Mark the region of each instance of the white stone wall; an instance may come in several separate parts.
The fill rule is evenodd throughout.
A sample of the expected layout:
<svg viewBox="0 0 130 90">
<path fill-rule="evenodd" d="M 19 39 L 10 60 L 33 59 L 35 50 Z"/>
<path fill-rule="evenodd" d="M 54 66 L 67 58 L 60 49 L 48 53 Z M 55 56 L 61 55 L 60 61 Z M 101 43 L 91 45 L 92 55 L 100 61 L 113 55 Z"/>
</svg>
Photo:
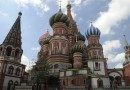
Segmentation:
<svg viewBox="0 0 130 90">
<path fill-rule="evenodd" d="M 78 74 L 87 74 L 87 70 L 79 70 Z"/>
<path fill-rule="evenodd" d="M 70 76 L 74 73 L 72 71 L 66 71 L 66 76 Z"/>
<path fill-rule="evenodd" d="M 7 76 L 5 76 L 4 83 L 3 82 L 3 87 L 6 87 L 7 89 L 8 83 L 11 79 L 13 81 L 13 85 L 15 81 L 19 82 L 17 83 L 20 84 L 20 78 L 13 77 Z M 6 88 L 2 89 L 5 90 L 5 89 Z"/>
<path fill-rule="evenodd" d="M 64 72 L 60 72 L 60 77 L 64 77 Z"/>
<path fill-rule="evenodd" d="M 90 67 L 92 72 L 93 73 L 97 74 L 97 73 L 101 75 L 105 75 L 104 62 L 102 61 L 97 61 L 99 60 L 95 61 L 91 60 L 93 61 L 88 61 L 88 67 Z M 94 70 L 95 66 L 95 62 L 98 62 L 100 65 L 100 71 L 96 71 Z"/>
</svg>

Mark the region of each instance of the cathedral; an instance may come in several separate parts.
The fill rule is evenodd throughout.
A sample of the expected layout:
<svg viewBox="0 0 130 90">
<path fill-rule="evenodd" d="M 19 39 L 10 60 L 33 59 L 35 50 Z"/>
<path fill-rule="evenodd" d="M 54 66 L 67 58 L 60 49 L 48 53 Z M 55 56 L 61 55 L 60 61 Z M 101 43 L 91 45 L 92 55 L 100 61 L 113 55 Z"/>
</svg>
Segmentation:
<svg viewBox="0 0 130 90">
<path fill-rule="evenodd" d="M 124 40 L 125 44 L 124 48 L 125 54 L 124 59 L 123 68 L 113 69 L 109 69 L 107 66 L 107 57 L 104 57 L 103 48 L 101 43 L 100 42 L 100 38 L 101 34 L 100 30 L 91 23 L 86 31 L 85 35 L 83 35 L 77 27 L 76 23 L 71 14 L 71 7 L 72 7 L 70 3 L 68 3 L 66 7 L 67 7 L 67 14 L 62 13 L 61 9 L 60 8 L 58 12 L 51 16 L 49 21 L 50 25 L 51 26 L 53 31 L 53 35 L 50 35 L 48 31 L 39 38 L 39 43 L 41 47 L 40 51 L 38 53 L 38 59 L 35 66 L 32 68 L 34 68 L 38 71 L 47 64 L 49 67 L 49 73 L 47 76 L 46 87 L 55 89 L 64 90 L 62 89 L 67 90 L 71 89 L 75 90 L 75 88 L 79 88 L 79 90 L 82 88 L 109 88 L 113 86 L 114 83 L 118 86 L 125 86 L 130 85 L 130 45 L 129 45 L 125 35 L 124 36 Z M 15 86 L 20 85 L 27 82 L 28 73 L 25 72 L 25 65 L 21 64 L 21 59 L 23 51 L 22 47 L 21 34 L 21 17 L 22 13 L 20 11 L 15 22 L 6 37 L 2 44 L 0 44 L 0 90 L 12 90 Z M 86 45 L 85 40 L 87 40 L 87 44 Z M 36 77 L 32 77 L 32 79 L 34 78 Z"/>
<path fill-rule="evenodd" d="M 53 31 L 53 35 L 50 35 L 48 31 L 40 37 L 39 42 L 41 49 L 38 54 L 38 60 L 35 66 L 35 68 L 39 68 L 40 69 L 42 67 L 41 63 L 45 61 L 49 64 L 50 69 L 49 70 L 50 75 L 49 75 L 47 83 L 48 87 L 59 87 L 64 89 L 75 88 L 81 88 L 89 87 L 93 88 L 106 87 L 112 87 L 112 86 L 114 82 L 119 86 L 129 85 L 130 83 L 130 72 L 128 72 L 130 66 L 129 65 L 129 61 L 130 49 L 126 39 L 125 42 L 125 52 L 126 56 L 125 57 L 124 68 L 115 69 L 109 69 L 107 66 L 107 57 L 104 57 L 103 50 L 103 48 L 100 42 L 100 37 L 101 33 L 100 30 L 91 23 L 90 23 L 89 27 L 86 31 L 85 35 L 83 35 L 77 27 L 76 23 L 71 14 L 71 7 L 72 7 L 70 3 L 68 3 L 66 7 L 67 9 L 67 14 L 62 13 L 61 9 L 60 8 L 58 12 L 51 16 L 49 21 L 50 25 L 51 26 Z M 85 44 L 85 40 L 89 41 L 87 42 L 89 43 Z"/>
</svg>

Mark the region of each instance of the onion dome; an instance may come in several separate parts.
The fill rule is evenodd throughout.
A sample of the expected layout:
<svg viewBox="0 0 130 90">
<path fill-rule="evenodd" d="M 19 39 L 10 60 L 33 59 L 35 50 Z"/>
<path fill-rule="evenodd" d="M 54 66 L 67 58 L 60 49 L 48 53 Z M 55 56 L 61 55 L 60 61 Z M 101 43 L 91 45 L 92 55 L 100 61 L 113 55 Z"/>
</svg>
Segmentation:
<svg viewBox="0 0 130 90">
<path fill-rule="evenodd" d="M 91 36 L 100 36 L 101 32 L 100 31 L 97 27 L 95 27 L 91 24 L 87 31 L 86 36 L 86 37 Z"/>
<path fill-rule="evenodd" d="M 74 46 L 73 44 L 72 51 L 72 53 L 79 52 L 83 53 L 83 47 L 79 44 L 81 43 L 76 42 Z"/>
<path fill-rule="evenodd" d="M 62 13 L 60 9 L 58 12 L 51 17 L 49 21 L 51 26 L 53 26 L 53 24 L 58 22 L 62 22 L 66 24 L 68 27 L 70 19 L 69 20 L 68 16 Z"/>
<path fill-rule="evenodd" d="M 39 38 L 39 44 L 42 45 L 42 43 L 46 40 L 51 37 L 51 36 L 48 31 L 46 33 Z"/>
<path fill-rule="evenodd" d="M 80 40 L 85 41 L 85 36 L 83 35 L 79 32 L 77 34 L 77 40 Z"/>
<path fill-rule="evenodd" d="M 49 44 L 50 39 L 47 39 L 43 41 L 42 44 L 42 45 Z"/>
</svg>

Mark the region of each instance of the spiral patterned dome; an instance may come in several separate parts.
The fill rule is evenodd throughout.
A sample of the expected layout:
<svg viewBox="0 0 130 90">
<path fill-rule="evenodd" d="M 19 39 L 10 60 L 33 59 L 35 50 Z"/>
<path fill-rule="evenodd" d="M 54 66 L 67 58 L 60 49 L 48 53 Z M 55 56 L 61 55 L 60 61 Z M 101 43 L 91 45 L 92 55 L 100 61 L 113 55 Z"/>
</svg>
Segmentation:
<svg viewBox="0 0 130 90">
<path fill-rule="evenodd" d="M 86 36 L 86 37 L 91 36 L 100 36 L 101 32 L 100 31 L 97 27 L 95 27 L 91 24 L 87 31 Z"/>
<path fill-rule="evenodd" d="M 62 22 L 66 24 L 68 27 L 70 19 L 69 20 L 68 16 L 62 13 L 60 9 L 59 11 L 50 18 L 49 22 L 51 26 L 55 23 L 58 22 Z"/>
<path fill-rule="evenodd" d="M 51 36 L 48 31 L 46 33 L 42 35 L 39 39 L 39 44 L 42 45 L 44 41 L 50 38 Z"/>
<path fill-rule="evenodd" d="M 85 36 L 83 35 L 79 32 L 77 34 L 77 40 L 80 40 L 85 41 Z"/>
<path fill-rule="evenodd" d="M 72 53 L 79 52 L 83 53 L 83 47 L 79 44 L 81 43 L 76 42 L 74 46 L 73 44 L 72 51 Z"/>
</svg>

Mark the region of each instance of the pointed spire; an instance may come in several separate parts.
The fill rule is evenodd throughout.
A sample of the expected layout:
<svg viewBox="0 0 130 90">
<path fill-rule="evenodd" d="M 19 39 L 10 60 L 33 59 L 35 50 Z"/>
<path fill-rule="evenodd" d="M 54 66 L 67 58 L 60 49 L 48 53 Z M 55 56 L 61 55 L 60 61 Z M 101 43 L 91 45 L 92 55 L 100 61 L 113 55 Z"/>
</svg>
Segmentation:
<svg viewBox="0 0 130 90">
<path fill-rule="evenodd" d="M 124 47 L 129 46 L 129 44 L 128 43 L 125 35 L 123 35 L 124 37 Z"/>
<path fill-rule="evenodd" d="M 72 7 L 70 3 L 70 1 L 68 1 L 68 3 L 66 7 L 67 7 L 67 15 L 70 19 L 74 19 L 73 18 L 71 14 L 71 7 Z"/>
<path fill-rule="evenodd" d="M 14 48 L 17 47 L 21 48 L 21 43 L 22 45 L 21 40 L 21 27 L 20 23 L 21 25 L 21 20 L 20 20 L 22 13 L 20 12 L 19 11 L 18 16 L 15 22 L 10 30 L 2 44 L 6 46 L 6 45 L 10 45 L 14 47 Z"/>
</svg>

